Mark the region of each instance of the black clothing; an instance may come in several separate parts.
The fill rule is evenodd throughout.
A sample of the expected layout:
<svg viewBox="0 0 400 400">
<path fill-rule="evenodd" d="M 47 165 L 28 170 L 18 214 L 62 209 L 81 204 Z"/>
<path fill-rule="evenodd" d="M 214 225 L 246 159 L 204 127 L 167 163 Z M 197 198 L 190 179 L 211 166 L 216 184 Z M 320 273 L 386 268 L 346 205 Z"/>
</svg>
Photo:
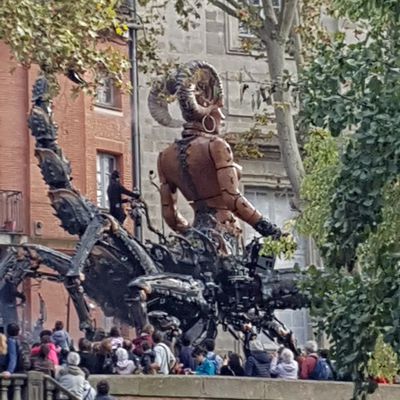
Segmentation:
<svg viewBox="0 0 400 400">
<path fill-rule="evenodd" d="M 154 371 L 152 369 L 151 365 L 155 362 L 155 358 L 156 356 L 154 350 L 149 350 L 145 351 L 141 357 L 140 363 L 144 374 L 152 374 Z"/>
<path fill-rule="evenodd" d="M 126 217 L 126 215 L 122 208 L 122 203 L 127 201 L 122 199 L 122 194 L 135 198 L 137 198 L 138 194 L 128 190 L 117 180 L 112 179 L 108 187 L 107 192 L 108 197 L 110 206 L 110 214 L 118 220 L 122 224 Z"/>
<path fill-rule="evenodd" d="M 192 357 L 192 353 L 194 349 L 192 346 L 182 346 L 182 347 L 179 353 L 179 362 L 183 364 L 183 368 L 186 369 L 190 369 L 194 371 L 196 367 L 194 358 Z"/>
<path fill-rule="evenodd" d="M 246 359 L 251 355 L 250 348 L 250 341 L 257 337 L 257 335 L 253 330 L 249 330 L 245 332 L 244 333 L 244 338 L 243 351 L 246 358 Z"/>
<path fill-rule="evenodd" d="M 115 362 L 113 355 L 109 354 L 105 355 L 99 353 L 95 355 L 96 357 L 96 363 L 95 374 L 114 374 Z"/>
<path fill-rule="evenodd" d="M 220 371 L 220 375 L 223 376 L 245 376 L 245 372 L 243 368 L 240 366 L 233 367 L 228 365 L 222 367 Z"/>
<path fill-rule="evenodd" d="M 17 288 L 14 283 L 5 278 L 0 284 L 0 317 L 3 321 L 2 327 L 6 327 L 9 323 L 18 323 L 17 304 L 17 298 L 21 299 L 21 304 L 25 303 L 26 299 L 25 295 L 17 290 Z"/>
<path fill-rule="evenodd" d="M 80 362 L 79 367 L 82 368 L 87 368 L 90 373 L 90 374 L 94 374 L 98 371 L 96 371 L 97 367 L 97 359 L 95 354 L 86 351 L 84 352 L 77 352 L 80 356 Z"/>
<path fill-rule="evenodd" d="M 264 351 L 252 351 L 246 362 L 245 367 L 245 372 L 246 376 L 261 377 L 270 377 L 270 369 L 272 357 Z"/>
</svg>

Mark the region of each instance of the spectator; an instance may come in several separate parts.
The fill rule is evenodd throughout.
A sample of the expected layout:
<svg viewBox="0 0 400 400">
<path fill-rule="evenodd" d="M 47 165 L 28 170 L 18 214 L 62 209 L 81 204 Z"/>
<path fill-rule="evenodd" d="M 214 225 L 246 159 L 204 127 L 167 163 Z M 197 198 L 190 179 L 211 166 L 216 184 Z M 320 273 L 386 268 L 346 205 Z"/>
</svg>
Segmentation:
<svg viewBox="0 0 400 400">
<path fill-rule="evenodd" d="M 320 352 L 320 358 L 326 366 L 325 369 L 326 374 L 325 372 L 324 380 L 335 380 L 336 378 L 336 372 L 334 366 L 333 366 L 329 356 L 329 350 L 325 349 L 321 349 Z"/>
<path fill-rule="evenodd" d="M 193 352 L 192 356 L 195 358 L 197 365 L 195 372 L 196 375 L 201 375 L 212 376 L 216 375 L 216 365 L 211 360 L 207 358 L 207 350 L 200 347 L 196 347 Z"/>
<path fill-rule="evenodd" d="M 86 368 L 89 372 L 90 374 L 94 374 L 96 371 L 96 356 L 92 351 L 92 343 L 88 340 L 85 338 L 81 338 L 79 341 L 79 350 L 78 354 L 80 355 L 80 360 L 81 360 L 79 365 L 81 369 Z"/>
<path fill-rule="evenodd" d="M 130 360 L 134 362 L 137 365 L 139 363 L 139 359 L 133 352 L 133 346 L 132 341 L 128 340 L 129 339 L 124 339 L 124 343 L 123 341 L 122 346 L 128 353 L 128 356 Z"/>
<path fill-rule="evenodd" d="M 279 360 L 277 355 L 274 356 L 271 363 L 271 367 L 270 371 L 272 375 L 276 376 L 277 378 L 288 379 L 298 379 L 298 363 L 294 360 L 294 356 L 293 352 L 289 349 L 285 348 L 281 352 Z"/>
<path fill-rule="evenodd" d="M 39 355 L 40 351 L 41 344 L 45 344 L 49 346 L 48 360 L 52 362 L 54 366 L 58 366 L 59 364 L 59 358 L 58 354 L 61 350 L 60 348 L 56 348 L 56 346 L 51 340 L 51 336 L 47 334 L 50 333 L 51 335 L 51 331 L 49 331 L 45 330 L 40 333 L 40 337 L 41 343 L 38 345 L 33 347 L 31 351 L 31 355 L 32 357 L 36 357 Z"/>
<path fill-rule="evenodd" d="M 155 332 L 152 337 L 155 345 L 154 347 L 155 357 L 155 361 L 152 367 L 156 369 L 156 371 L 160 374 L 168 375 L 174 366 L 176 362 L 175 357 L 169 347 L 164 343 L 162 343 L 162 336 L 160 332 Z"/>
<path fill-rule="evenodd" d="M 112 327 L 110 331 L 110 335 L 112 350 L 116 350 L 118 348 L 123 346 L 123 339 L 118 328 L 114 326 L 115 327 Z"/>
<path fill-rule="evenodd" d="M 7 366 L 7 338 L 4 334 L 0 334 L 0 372 L 2 372 L 6 370 Z"/>
<path fill-rule="evenodd" d="M 218 355 L 214 352 L 215 348 L 215 341 L 212 339 L 206 339 L 204 342 L 205 349 L 207 350 L 207 359 L 211 361 L 215 365 L 216 369 L 216 374 L 219 374 L 221 368 L 223 363 L 223 358 Z"/>
<path fill-rule="evenodd" d="M 140 335 L 140 336 L 133 340 L 134 350 L 133 350 L 136 355 L 141 356 L 142 356 L 143 352 L 142 346 L 143 342 L 148 342 L 150 345 L 150 347 L 154 347 L 154 343 L 152 338 L 153 332 L 154 334 L 154 329 L 153 325 L 149 324 L 145 325 Z"/>
<path fill-rule="evenodd" d="M 6 369 L 3 373 L 4 376 L 8 376 L 17 371 L 17 361 L 18 357 L 17 350 L 17 340 L 20 330 L 19 326 L 15 323 L 11 323 L 7 325 L 7 350 L 8 348 L 7 363 Z"/>
<path fill-rule="evenodd" d="M 267 354 L 263 347 L 262 343 L 258 339 L 250 341 L 249 347 L 250 355 L 247 359 L 245 365 L 245 375 L 255 377 L 270 377 L 271 356 Z"/>
<path fill-rule="evenodd" d="M 100 380 L 97 384 L 97 394 L 95 400 L 115 400 L 115 398 L 109 395 L 110 388 L 108 382 L 105 380 Z"/>
<path fill-rule="evenodd" d="M 95 400 L 96 396 L 96 390 L 91 386 L 89 382 L 89 378 L 90 374 L 88 369 L 84 367 L 82 368 L 81 368 L 84 374 L 85 378 L 84 387 L 83 400 Z"/>
<path fill-rule="evenodd" d="M 245 376 L 245 373 L 243 368 L 241 364 L 241 359 L 239 355 L 235 353 L 229 353 L 228 357 L 224 360 L 223 365 L 221 368 L 220 375 L 225 376 Z"/>
<path fill-rule="evenodd" d="M 65 361 L 68 354 L 72 349 L 72 342 L 69 333 L 64 330 L 64 325 L 62 321 L 56 321 L 55 325 L 51 339 L 55 345 L 61 348 L 60 355 L 60 363 L 66 362 Z"/>
<path fill-rule="evenodd" d="M 78 366 L 80 362 L 80 358 L 78 353 L 74 352 L 70 352 L 67 357 L 66 362 L 66 367 L 62 368 L 59 372 L 57 379 L 62 386 L 76 396 L 81 400 L 83 399 L 83 395 L 85 387 L 85 377 L 84 373 Z"/>
<path fill-rule="evenodd" d="M 243 351 L 246 358 L 247 359 L 250 355 L 250 343 L 251 341 L 256 339 L 258 334 L 253 331 L 252 323 L 247 323 L 245 324 L 244 324 L 242 329 L 244 337 Z"/>
<path fill-rule="evenodd" d="M 106 338 L 106 334 L 104 329 L 102 328 L 96 328 L 93 339 L 94 342 L 101 342 L 102 340 Z"/>
<path fill-rule="evenodd" d="M 50 347 L 49 345 L 44 343 L 39 346 L 39 351 L 37 355 L 32 359 L 32 369 L 54 377 L 55 373 L 55 364 L 49 359 Z"/>
<path fill-rule="evenodd" d="M 133 373 L 136 369 L 135 363 L 131 360 L 129 360 L 129 356 L 127 350 L 121 347 L 116 350 L 116 357 L 117 359 L 116 366 L 115 370 L 117 374 L 122 375 L 128 375 Z"/>
<path fill-rule="evenodd" d="M 317 352 L 318 348 L 317 344 L 314 340 L 306 341 L 305 348 L 306 356 L 300 360 L 300 379 L 310 379 L 311 375 L 315 368 L 318 360 L 318 356 Z"/>
<path fill-rule="evenodd" d="M 141 348 L 142 346 L 143 353 L 141 357 L 140 362 L 141 367 L 144 374 L 154 374 L 157 372 L 156 371 L 153 367 L 153 366 L 155 362 L 155 354 L 154 350 L 150 347 L 150 344 L 146 341 L 144 342 L 143 342 Z"/>
<path fill-rule="evenodd" d="M 111 338 L 106 338 L 100 343 L 100 347 L 99 351 L 96 355 L 96 374 L 113 374 L 115 369 L 113 353 L 112 349 Z"/>
<path fill-rule="evenodd" d="M 195 364 L 194 359 L 192 356 L 193 351 L 193 347 L 190 340 L 187 336 L 184 336 L 182 340 L 182 346 L 179 353 L 179 360 L 181 364 L 182 362 L 183 368 L 184 369 L 186 369 L 194 371 L 195 369 Z"/>
</svg>

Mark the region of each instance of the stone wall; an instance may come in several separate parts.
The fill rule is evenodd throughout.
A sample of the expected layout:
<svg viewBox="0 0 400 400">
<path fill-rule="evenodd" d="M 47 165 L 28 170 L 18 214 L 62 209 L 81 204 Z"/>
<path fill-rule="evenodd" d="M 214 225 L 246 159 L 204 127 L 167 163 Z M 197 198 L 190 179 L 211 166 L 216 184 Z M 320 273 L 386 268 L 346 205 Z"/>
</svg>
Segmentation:
<svg viewBox="0 0 400 400">
<path fill-rule="evenodd" d="M 333 382 L 294 381 L 251 378 L 233 378 L 217 377 L 207 378 L 180 376 L 161 377 L 157 376 L 142 376 L 112 376 L 106 377 L 110 384 L 112 394 L 119 399 L 130 400 L 144 399 L 149 400 L 168 400 L 179 399 L 183 400 L 196 399 L 235 400 L 348 400 L 352 397 L 353 383 Z M 381 385 L 376 393 L 370 397 L 370 400 L 396 400 L 400 398 L 400 385 Z M 104 376 L 92 376 L 91 383 L 95 386 L 100 379 L 104 379 Z"/>
</svg>

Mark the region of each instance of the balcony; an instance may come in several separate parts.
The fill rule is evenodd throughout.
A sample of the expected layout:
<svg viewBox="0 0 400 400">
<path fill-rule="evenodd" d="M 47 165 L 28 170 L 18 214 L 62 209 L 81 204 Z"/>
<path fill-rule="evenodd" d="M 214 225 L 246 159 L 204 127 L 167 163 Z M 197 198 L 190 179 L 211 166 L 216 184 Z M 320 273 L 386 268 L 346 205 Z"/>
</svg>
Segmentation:
<svg viewBox="0 0 400 400">
<path fill-rule="evenodd" d="M 6 233 L 19 234 L 23 232 L 24 219 L 23 218 L 23 208 L 22 193 L 18 191 L 6 190 L 0 190 L 0 233 Z"/>
</svg>

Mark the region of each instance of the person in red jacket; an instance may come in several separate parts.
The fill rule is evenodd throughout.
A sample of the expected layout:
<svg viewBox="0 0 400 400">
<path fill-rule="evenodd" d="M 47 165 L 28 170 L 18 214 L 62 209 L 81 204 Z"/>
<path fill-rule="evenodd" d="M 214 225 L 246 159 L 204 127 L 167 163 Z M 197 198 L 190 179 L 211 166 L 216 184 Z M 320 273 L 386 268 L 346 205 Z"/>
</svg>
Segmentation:
<svg viewBox="0 0 400 400">
<path fill-rule="evenodd" d="M 309 379 L 312 373 L 316 366 L 319 357 L 317 353 L 318 349 L 318 345 L 314 340 L 306 341 L 305 348 L 306 355 L 298 360 L 300 365 L 300 379 Z"/>
</svg>

